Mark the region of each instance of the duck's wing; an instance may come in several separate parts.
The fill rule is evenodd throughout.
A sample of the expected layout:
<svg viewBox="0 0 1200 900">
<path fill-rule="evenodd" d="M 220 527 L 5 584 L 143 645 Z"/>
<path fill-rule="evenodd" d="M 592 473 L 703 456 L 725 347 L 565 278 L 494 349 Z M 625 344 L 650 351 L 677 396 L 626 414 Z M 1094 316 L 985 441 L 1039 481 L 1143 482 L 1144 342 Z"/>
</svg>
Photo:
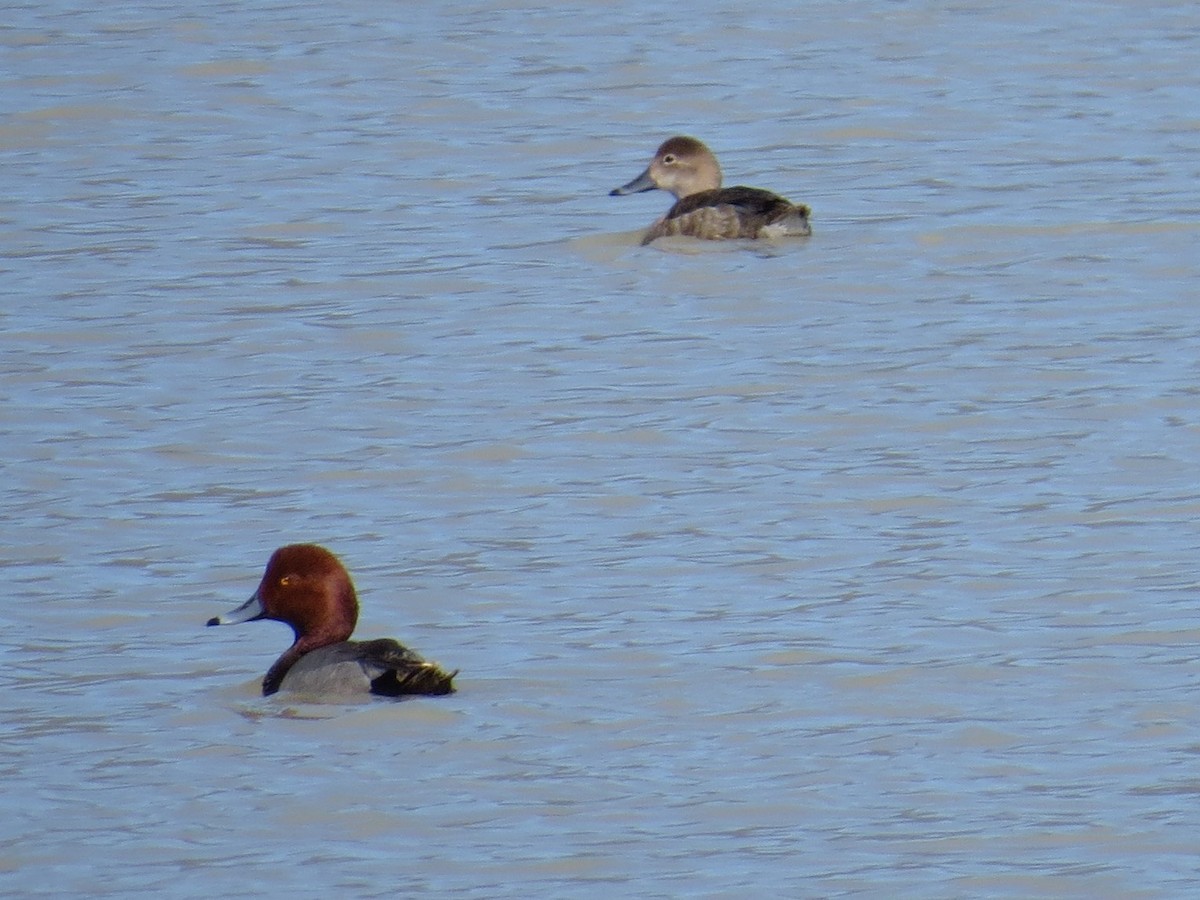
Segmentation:
<svg viewBox="0 0 1200 900">
<path fill-rule="evenodd" d="M 453 693 L 455 689 L 452 682 L 459 670 L 448 673 L 435 663 L 424 660 L 421 656 L 393 639 L 386 638 L 367 641 L 355 642 L 359 660 L 370 679 L 370 689 L 372 693 L 387 696 L 398 696 L 415 694 L 432 695 L 443 695 Z"/>
<path fill-rule="evenodd" d="M 769 191 L 741 186 L 699 192 L 685 197 L 676 202 L 664 217 L 653 225 L 643 238 L 643 245 L 665 235 L 682 235 L 708 239 L 759 238 L 767 226 L 782 226 L 780 230 L 786 233 L 809 234 L 807 222 L 809 211 L 806 206 L 795 204 Z"/>
<path fill-rule="evenodd" d="M 776 216 L 785 215 L 794 207 L 789 201 L 767 190 L 742 186 L 731 187 L 699 192 L 683 198 L 676 202 L 665 218 L 669 219 L 688 214 L 704 208 L 725 206 L 732 207 L 742 216 L 770 220 Z"/>
</svg>

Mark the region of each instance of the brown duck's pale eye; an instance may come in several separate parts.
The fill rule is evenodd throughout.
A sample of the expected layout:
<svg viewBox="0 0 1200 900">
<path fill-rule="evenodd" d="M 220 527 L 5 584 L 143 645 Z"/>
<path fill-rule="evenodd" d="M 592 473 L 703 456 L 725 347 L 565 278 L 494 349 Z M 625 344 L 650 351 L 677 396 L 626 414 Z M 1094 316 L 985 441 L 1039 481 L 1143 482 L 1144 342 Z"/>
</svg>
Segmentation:
<svg viewBox="0 0 1200 900">
<path fill-rule="evenodd" d="M 292 581 L 292 576 L 288 575 L 284 575 L 279 580 L 279 584 L 282 588 L 290 585 Z"/>
<path fill-rule="evenodd" d="M 664 156 L 663 161 L 666 164 L 670 165 L 675 163 L 676 157 L 672 154 L 668 154 Z"/>
</svg>

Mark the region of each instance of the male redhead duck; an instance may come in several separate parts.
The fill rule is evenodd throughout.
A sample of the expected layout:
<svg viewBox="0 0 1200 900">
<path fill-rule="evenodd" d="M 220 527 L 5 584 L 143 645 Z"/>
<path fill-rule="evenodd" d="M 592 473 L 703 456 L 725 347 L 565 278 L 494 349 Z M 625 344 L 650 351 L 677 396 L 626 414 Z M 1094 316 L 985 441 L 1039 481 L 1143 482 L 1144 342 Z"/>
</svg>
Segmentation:
<svg viewBox="0 0 1200 900">
<path fill-rule="evenodd" d="M 283 689 L 311 694 L 334 694 L 369 693 L 394 697 L 409 694 L 443 695 L 454 692 L 452 681 L 458 671 L 448 673 L 392 639 L 348 641 L 357 621 L 358 605 L 355 590 L 347 570 L 331 552 L 315 544 L 294 544 L 275 550 L 258 587 L 246 603 L 207 622 L 208 626 L 235 624 L 267 618 L 289 624 L 295 633 L 294 643 L 269 669 L 261 684 L 264 697 Z"/>
<path fill-rule="evenodd" d="M 665 215 L 650 226 L 641 242 L 643 246 L 662 236 L 682 235 L 711 240 L 773 238 L 788 235 L 807 236 L 811 234 L 809 222 L 810 208 L 803 204 L 795 204 L 769 191 L 741 186 L 722 188 L 722 173 L 715 156 L 702 142 L 692 137 L 677 136 L 669 139 L 660 146 L 646 170 L 632 181 L 611 191 L 612 196 L 662 189 L 674 195 L 677 201 Z"/>
</svg>

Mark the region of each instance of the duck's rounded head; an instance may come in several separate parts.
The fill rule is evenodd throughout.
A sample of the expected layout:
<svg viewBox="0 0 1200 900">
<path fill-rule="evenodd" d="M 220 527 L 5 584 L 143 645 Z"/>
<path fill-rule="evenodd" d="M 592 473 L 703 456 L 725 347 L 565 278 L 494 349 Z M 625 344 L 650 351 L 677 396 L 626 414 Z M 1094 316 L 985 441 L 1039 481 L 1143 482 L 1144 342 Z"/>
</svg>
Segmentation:
<svg viewBox="0 0 1200 900">
<path fill-rule="evenodd" d="M 309 648 L 347 640 L 355 628 L 358 612 L 357 597 L 349 574 L 336 556 L 324 548 L 313 544 L 295 544 L 279 548 L 271 556 L 258 588 L 244 604 L 231 612 L 208 621 L 208 625 L 224 625 L 264 619 L 284 622 L 293 628 L 297 641 L 307 636 Z"/>
<path fill-rule="evenodd" d="M 720 188 L 722 181 L 721 169 L 713 153 L 699 140 L 686 136 L 675 136 L 661 144 L 649 165 L 643 173 L 628 183 L 611 191 L 610 195 L 622 195 L 658 189 L 667 191 L 679 199 L 701 192 Z"/>
</svg>

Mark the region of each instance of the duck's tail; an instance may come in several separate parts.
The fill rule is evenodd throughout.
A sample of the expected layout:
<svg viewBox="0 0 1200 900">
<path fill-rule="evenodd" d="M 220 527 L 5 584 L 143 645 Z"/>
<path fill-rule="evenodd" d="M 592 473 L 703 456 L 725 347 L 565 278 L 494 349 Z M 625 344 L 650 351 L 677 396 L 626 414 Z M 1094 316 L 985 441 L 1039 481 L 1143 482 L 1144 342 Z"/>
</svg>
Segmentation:
<svg viewBox="0 0 1200 900">
<path fill-rule="evenodd" d="M 453 680 L 459 670 L 448 673 L 435 663 L 426 661 L 420 655 L 391 639 L 378 639 L 358 644 L 372 675 L 370 691 L 375 694 L 394 697 L 406 695 L 446 695 L 454 692 Z"/>
<path fill-rule="evenodd" d="M 429 695 L 436 696 L 454 693 L 455 689 L 452 682 L 459 670 L 448 673 L 434 663 L 425 662 L 408 669 L 392 669 L 375 679 L 371 684 L 372 693 L 388 696 L 417 695 Z"/>
</svg>

